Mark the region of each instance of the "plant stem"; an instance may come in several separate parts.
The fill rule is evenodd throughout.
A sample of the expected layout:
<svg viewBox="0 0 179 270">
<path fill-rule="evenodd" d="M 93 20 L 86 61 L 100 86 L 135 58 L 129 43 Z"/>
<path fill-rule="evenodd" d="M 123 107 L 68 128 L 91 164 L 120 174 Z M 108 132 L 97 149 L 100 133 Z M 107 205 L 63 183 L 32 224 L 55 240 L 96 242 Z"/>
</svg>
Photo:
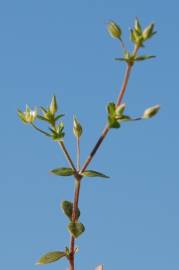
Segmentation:
<svg viewBox="0 0 179 270">
<path fill-rule="evenodd" d="M 62 150 L 68 162 L 71 167 L 75 172 L 77 175 L 77 171 L 73 162 L 71 158 L 69 152 L 68 154 L 68 150 L 67 150 L 63 141 L 60 141 L 58 142 L 61 147 Z"/>
<path fill-rule="evenodd" d="M 107 135 L 110 129 L 108 125 L 107 124 L 103 131 L 101 135 L 93 149 L 89 155 L 83 166 L 82 165 L 81 173 L 83 173 L 86 169 L 92 160 L 101 144 Z M 116 105 L 117 106 L 119 106 L 125 93 L 125 92 L 127 85 L 129 79 L 130 73 L 132 66 L 131 64 L 128 64 L 126 70 L 123 83 L 121 89 Z"/>
<path fill-rule="evenodd" d="M 81 173 L 84 172 L 92 160 L 101 144 L 105 138 L 108 133 L 110 129 L 108 125 L 106 125 L 106 126 L 97 142 L 93 149 L 89 155 L 83 166 L 82 165 Z M 128 63 L 126 69 L 122 86 L 116 103 L 116 107 L 120 105 L 126 90 L 126 89 L 129 79 L 131 71 L 133 65 L 130 63 Z M 133 52 L 134 55 L 136 55 L 139 48 L 138 46 L 135 46 Z"/>
<path fill-rule="evenodd" d="M 94 157 L 98 149 L 103 141 L 107 135 L 110 129 L 108 125 L 107 124 L 93 149 L 81 169 L 80 173 L 83 173 L 86 169 Z M 80 192 L 81 178 L 82 180 L 83 176 L 79 174 L 78 170 L 77 173 L 75 177 L 75 186 L 74 201 L 73 205 L 72 222 L 76 222 L 76 213 L 78 208 L 78 204 Z M 126 89 L 129 79 L 131 71 L 133 65 L 130 63 L 128 63 L 124 77 L 124 80 L 116 103 L 116 107 L 120 105 L 126 90 Z M 71 235 L 70 246 L 70 250 L 69 263 L 70 265 L 69 270 L 75 270 L 74 257 L 75 238 Z M 79 140 L 77 143 L 77 165 L 78 169 L 76 170 L 80 169 L 79 166 L 80 155 Z M 136 45 L 133 52 L 134 55 L 136 55 L 139 48 Z"/>
<path fill-rule="evenodd" d="M 80 139 L 81 138 L 77 137 L 77 170 L 80 171 Z"/>
<path fill-rule="evenodd" d="M 75 179 L 75 187 L 74 198 L 73 209 L 72 218 L 72 222 L 75 222 L 76 220 L 76 214 L 78 207 L 79 196 L 80 190 L 81 181 L 80 181 L 82 177 L 78 174 L 77 178 L 76 176 Z M 72 235 L 70 241 L 70 255 L 69 260 L 70 266 L 69 270 L 74 270 L 74 262 L 75 244 L 75 239 Z M 77 170 L 79 173 L 80 169 L 80 139 L 81 138 L 77 137 Z"/>
</svg>

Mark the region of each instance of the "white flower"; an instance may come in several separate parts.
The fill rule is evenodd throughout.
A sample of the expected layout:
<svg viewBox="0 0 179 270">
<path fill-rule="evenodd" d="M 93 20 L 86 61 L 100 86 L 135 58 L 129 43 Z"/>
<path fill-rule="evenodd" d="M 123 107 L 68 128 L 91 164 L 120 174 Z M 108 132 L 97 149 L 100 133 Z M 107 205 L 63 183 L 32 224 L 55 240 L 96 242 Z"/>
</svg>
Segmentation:
<svg viewBox="0 0 179 270">
<path fill-rule="evenodd" d="M 31 110 L 29 106 L 27 104 L 26 106 L 26 110 L 27 111 L 23 112 L 19 110 L 18 109 L 18 114 L 21 120 L 25 123 L 31 123 L 29 124 L 33 123 L 37 116 L 37 109 Z"/>
</svg>

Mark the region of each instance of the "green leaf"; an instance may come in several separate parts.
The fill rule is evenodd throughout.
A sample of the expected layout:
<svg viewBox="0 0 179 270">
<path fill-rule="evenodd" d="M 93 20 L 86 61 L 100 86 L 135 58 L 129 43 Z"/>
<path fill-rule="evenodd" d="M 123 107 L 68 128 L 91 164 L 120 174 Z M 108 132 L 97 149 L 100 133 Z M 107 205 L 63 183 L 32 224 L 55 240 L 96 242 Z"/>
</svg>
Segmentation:
<svg viewBox="0 0 179 270">
<path fill-rule="evenodd" d="M 68 226 L 68 228 L 70 232 L 74 238 L 78 238 L 85 230 L 85 228 L 83 224 L 82 223 L 74 222 L 70 222 Z"/>
<path fill-rule="evenodd" d="M 86 170 L 88 171 L 84 171 L 82 174 L 83 176 L 90 177 L 99 177 L 106 178 L 110 178 L 110 177 L 105 175 L 102 173 L 92 170 Z"/>
<path fill-rule="evenodd" d="M 64 114 L 61 114 L 55 117 L 55 121 L 59 120 L 60 118 L 64 116 Z"/>
<path fill-rule="evenodd" d="M 23 123 L 27 124 L 27 122 L 26 122 L 24 113 L 20 110 L 19 109 L 17 110 L 18 114 L 19 117 Z"/>
<path fill-rule="evenodd" d="M 71 168 L 61 167 L 63 168 L 60 168 L 54 169 L 50 171 L 52 173 L 59 176 L 70 176 L 75 174 L 73 173 L 75 173 L 73 169 Z"/>
<path fill-rule="evenodd" d="M 107 107 L 108 114 L 111 116 L 115 116 L 115 112 L 116 106 L 115 108 L 115 103 L 110 102 Z"/>
<path fill-rule="evenodd" d="M 45 114 L 49 111 L 44 107 L 42 106 L 40 107 L 43 113 Z"/>
<path fill-rule="evenodd" d="M 42 265 L 54 262 L 66 256 L 66 253 L 61 251 L 53 251 L 55 252 L 50 252 L 44 255 L 40 258 L 36 264 L 41 265 Z"/>
<path fill-rule="evenodd" d="M 43 121 L 49 122 L 48 119 L 40 115 L 37 115 L 37 118 Z"/>
<path fill-rule="evenodd" d="M 111 117 L 109 114 L 108 119 L 108 123 L 110 128 L 120 128 L 120 125 L 116 119 L 116 117 L 115 116 Z"/>
<path fill-rule="evenodd" d="M 61 207 L 63 210 L 66 216 L 71 220 L 72 216 L 73 208 L 73 203 L 69 201 L 63 201 L 61 205 Z M 80 216 L 80 211 L 78 207 L 76 214 L 76 219 L 78 220 Z"/>
<path fill-rule="evenodd" d="M 153 55 L 140 55 L 142 56 L 137 56 L 135 57 L 135 61 L 142 61 L 146 60 L 157 57 Z"/>
<path fill-rule="evenodd" d="M 129 62 L 125 59 L 127 58 L 115 58 L 114 60 L 118 61 L 122 61 Z"/>
</svg>

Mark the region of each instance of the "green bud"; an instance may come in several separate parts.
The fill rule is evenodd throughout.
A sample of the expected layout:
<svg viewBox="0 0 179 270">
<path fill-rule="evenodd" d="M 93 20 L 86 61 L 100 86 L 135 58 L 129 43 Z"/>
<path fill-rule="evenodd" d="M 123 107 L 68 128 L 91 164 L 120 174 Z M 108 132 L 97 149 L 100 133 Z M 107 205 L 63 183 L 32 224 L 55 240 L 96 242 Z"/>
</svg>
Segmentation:
<svg viewBox="0 0 179 270">
<path fill-rule="evenodd" d="M 144 40 L 144 41 L 150 38 L 151 36 L 152 38 L 152 35 L 156 32 L 153 32 L 154 26 L 154 24 L 152 23 L 148 25 L 144 30 L 142 34 L 142 36 Z"/>
<path fill-rule="evenodd" d="M 126 103 L 124 103 L 120 105 L 116 108 L 116 114 L 117 116 L 122 115 L 126 107 Z"/>
<path fill-rule="evenodd" d="M 108 23 L 107 29 L 112 38 L 116 38 L 121 39 L 122 31 L 121 29 L 115 22 L 111 21 Z"/>
<path fill-rule="evenodd" d="M 29 106 L 27 104 L 26 106 L 26 110 L 27 111 L 23 112 L 19 110 L 18 111 L 18 115 L 23 122 L 25 123 L 29 123 L 30 124 L 34 122 L 37 117 L 37 109 L 31 110 Z"/>
<path fill-rule="evenodd" d="M 156 105 L 154 106 L 153 106 L 145 110 L 143 114 L 143 118 L 146 119 L 150 118 L 156 115 L 158 112 L 160 108 L 160 105 Z"/>
<path fill-rule="evenodd" d="M 81 125 L 76 118 L 77 117 L 74 117 L 73 122 L 73 132 L 75 136 L 75 137 L 79 138 L 82 134 L 83 130 Z"/>
<path fill-rule="evenodd" d="M 58 108 L 57 101 L 56 102 L 56 97 L 54 96 L 53 95 L 52 99 L 49 110 L 51 111 L 49 112 L 53 115 L 57 112 Z"/>
<path fill-rule="evenodd" d="M 133 43 L 139 46 L 142 46 L 143 38 L 141 34 L 139 33 L 138 32 L 136 29 L 131 29 L 130 32 L 130 38 Z"/>
<path fill-rule="evenodd" d="M 134 22 L 134 28 L 136 31 L 137 32 L 139 33 L 137 34 L 142 34 L 142 28 L 138 19 L 137 17 Z"/>
</svg>

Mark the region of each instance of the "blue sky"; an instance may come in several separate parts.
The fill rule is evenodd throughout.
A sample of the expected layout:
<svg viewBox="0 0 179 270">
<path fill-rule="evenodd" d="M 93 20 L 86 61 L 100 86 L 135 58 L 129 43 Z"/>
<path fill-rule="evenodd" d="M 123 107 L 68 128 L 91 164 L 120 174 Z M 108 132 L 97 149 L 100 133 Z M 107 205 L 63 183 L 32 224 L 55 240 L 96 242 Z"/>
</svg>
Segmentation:
<svg viewBox="0 0 179 270">
<path fill-rule="evenodd" d="M 35 0 L 27 1 L 4 1 L 0 0 L 0 78 L 1 112 L 1 173 L 0 206 L 1 217 L 0 228 L 0 256 L 2 269 L 34 270 L 38 268 L 34 263 L 44 253 L 51 250 L 63 249 L 69 243 L 69 236 L 66 230 L 67 221 L 58 206 L 63 199 L 71 200 L 73 196 L 73 179 L 65 180 L 49 174 L 49 170 L 67 164 L 57 145 L 20 122 L 16 112 L 18 107 L 24 109 L 26 102 L 31 106 L 48 105 L 53 94 L 57 96 L 61 112 L 65 113 L 66 144 L 75 160 L 75 141 L 71 131 L 73 114 L 77 115 L 84 128 L 84 133 L 81 144 L 82 150 L 82 160 L 84 160 L 99 136 L 105 124 L 106 118 L 105 106 L 110 101 L 114 101 L 119 91 L 124 72 L 124 64 L 115 62 L 113 58 L 121 56 L 121 51 L 117 42 L 109 37 L 106 30 L 106 23 L 112 19 L 121 25 L 127 45 L 132 48 L 128 38 L 128 29 L 132 26 L 134 18 L 138 16 L 144 26 L 151 22 L 155 22 L 158 33 L 147 45 L 143 52 L 157 55 L 156 59 L 137 64 L 133 68 L 132 74 L 124 100 L 127 104 L 127 112 L 132 115 L 140 115 L 144 109 L 157 103 L 161 104 L 161 112 L 155 119 L 122 125 L 121 130 L 112 130 L 89 168 L 101 171 L 111 176 L 110 181 L 94 180 L 83 180 L 80 199 L 81 221 L 85 224 L 86 233 L 79 238 L 78 244 L 80 248 L 76 260 L 77 269 L 93 269 L 100 263 L 105 264 L 105 269 L 142 270 L 169 270 L 178 270 L 179 266 L 178 254 L 179 250 L 179 180 L 178 163 L 179 137 L 178 114 L 178 47 L 179 43 L 178 30 L 178 1 L 128 1 L 107 0 L 49 1 Z M 44 267 L 48 269 L 67 269 L 67 264 L 64 260 Z"/>
</svg>

